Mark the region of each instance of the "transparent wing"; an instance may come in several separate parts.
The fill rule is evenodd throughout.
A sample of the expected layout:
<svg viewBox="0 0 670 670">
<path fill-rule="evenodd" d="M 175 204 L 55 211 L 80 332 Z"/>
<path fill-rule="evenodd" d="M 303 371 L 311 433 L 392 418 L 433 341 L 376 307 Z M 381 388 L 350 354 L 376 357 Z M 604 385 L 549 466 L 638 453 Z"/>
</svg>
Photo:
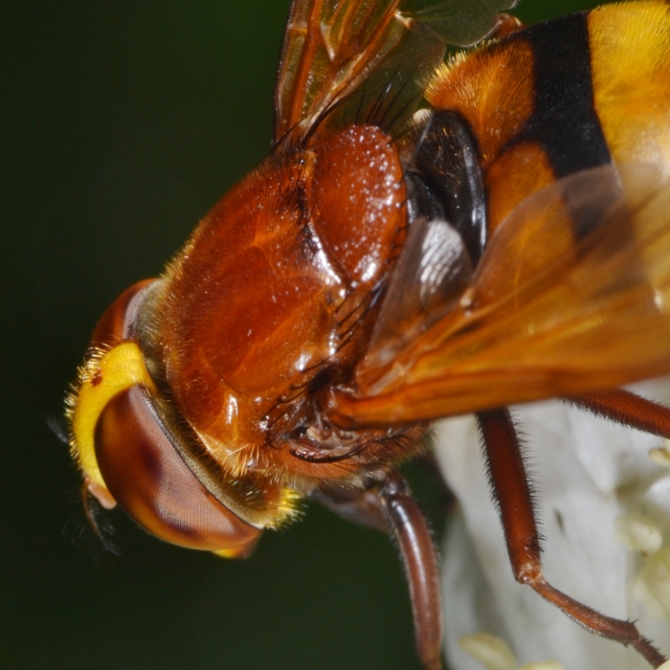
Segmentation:
<svg viewBox="0 0 670 670">
<path fill-rule="evenodd" d="M 456 0 L 411 14 L 400 10 L 401 0 L 294 0 L 285 33 L 275 94 L 275 142 L 279 141 L 292 129 L 304 134 L 328 113 L 329 123 L 338 119 L 363 121 L 373 113 L 375 121 L 386 127 L 401 124 L 416 107 L 433 72 L 444 56 L 445 40 L 441 33 L 451 36 L 460 44 L 459 36 L 468 35 L 468 44 L 481 39 L 494 28 L 497 5 L 506 8 L 514 3 L 509 0 Z"/>
<path fill-rule="evenodd" d="M 473 271 L 471 261 L 461 235 L 447 222 L 441 219 L 429 220 L 421 218 L 412 223 L 400 254 L 396 261 L 368 349 L 373 353 L 376 366 L 393 358 L 409 343 L 422 334 L 433 324 L 455 307 L 463 292 L 472 282 Z"/>
<path fill-rule="evenodd" d="M 437 320 L 427 314 L 424 329 L 414 321 L 414 339 L 379 337 L 357 366 L 355 391 L 336 391 L 331 398 L 332 417 L 338 422 L 383 423 L 428 419 L 545 398 L 595 391 L 670 372 L 670 188 L 655 169 L 645 166 L 628 166 L 618 171 L 613 167 L 598 168 L 567 177 L 531 196 L 514 211 L 495 233 L 469 288 L 464 291 L 455 306 Z M 380 318 L 399 306 L 387 302 L 382 307 Z M 417 295 L 416 287 L 408 287 L 408 293 Z"/>
<path fill-rule="evenodd" d="M 489 34 L 495 26 L 496 16 L 499 12 L 511 9 L 516 5 L 518 0 L 448 0 L 418 11 L 412 14 L 414 18 L 428 25 L 441 35 L 451 45 L 464 47 L 473 45 Z"/>
</svg>

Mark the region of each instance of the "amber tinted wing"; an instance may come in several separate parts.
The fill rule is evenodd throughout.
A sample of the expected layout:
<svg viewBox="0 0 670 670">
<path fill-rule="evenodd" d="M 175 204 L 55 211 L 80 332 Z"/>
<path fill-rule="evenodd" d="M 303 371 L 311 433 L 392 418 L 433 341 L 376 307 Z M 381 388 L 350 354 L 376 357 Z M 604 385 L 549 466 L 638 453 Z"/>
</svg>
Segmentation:
<svg viewBox="0 0 670 670">
<path fill-rule="evenodd" d="M 351 107 L 363 111 L 363 117 L 355 120 L 365 120 L 365 107 L 374 106 L 381 96 L 392 103 L 384 122 L 400 123 L 419 102 L 424 89 L 435 68 L 443 59 L 445 38 L 437 36 L 443 32 L 456 40 L 466 34 L 474 42 L 484 37 L 494 27 L 496 11 L 513 5 L 515 0 L 481 0 L 475 4 L 467 0 L 452 0 L 413 15 L 403 11 L 401 0 L 294 0 L 285 33 L 275 94 L 275 142 L 280 141 L 290 130 L 297 128 L 304 133 L 328 110 L 334 109 L 356 95 L 364 96 L 366 100 L 354 100 Z"/>
<path fill-rule="evenodd" d="M 421 283 L 411 278 L 403 298 L 412 340 L 375 333 L 371 348 L 357 367 L 356 392 L 336 391 L 330 401 L 333 418 L 340 423 L 387 423 L 439 417 L 550 397 L 570 395 L 611 388 L 639 379 L 670 373 L 670 187 L 652 168 L 627 166 L 618 173 L 614 168 L 596 168 L 561 180 L 530 197 L 513 212 L 493 236 L 471 284 L 445 314 L 406 307 L 409 293 L 420 299 Z M 399 307 L 387 301 L 379 318 Z"/>
</svg>

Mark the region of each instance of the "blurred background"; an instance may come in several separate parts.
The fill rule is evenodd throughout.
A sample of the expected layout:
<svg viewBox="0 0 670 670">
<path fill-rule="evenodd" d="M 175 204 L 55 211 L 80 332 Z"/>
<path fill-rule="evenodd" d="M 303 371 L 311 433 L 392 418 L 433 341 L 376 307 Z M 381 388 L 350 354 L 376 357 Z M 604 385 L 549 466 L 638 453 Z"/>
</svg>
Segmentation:
<svg viewBox="0 0 670 670">
<path fill-rule="evenodd" d="M 0 472 L 0 667 L 10 669 L 234 669 L 289 668 L 417 670 L 410 610 L 402 570 L 391 542 L 381 534 L 351 526 L 312 505 L 302 522 L 278 534 L 265 534 L 254 556 L 247 561 L 229 561 L 168 546 L 140 532 L 119 513 L 113 515 L 121 556 L 107 554 L 87 525 L 80 501 L 80 481 L 65 448 L 46 423 L 62 414 L 63 397 L 86 348 L 91 329 L 110 301 L 132 282 L 158 274 L 217 198 L 258 162 L 270 146 L 274 74 L 289 0 L 165 0 L 158 2 L 59 0 L 48 3 L 25 1 L 5 4 L 0 37 L 4 83 L 0 97 L 0 295 L 3 302 L 0 350 L 2 450 Z M 528 1 L 515 13 L 530 22 L 587 7 L 583 2 Z"/>
</svg>

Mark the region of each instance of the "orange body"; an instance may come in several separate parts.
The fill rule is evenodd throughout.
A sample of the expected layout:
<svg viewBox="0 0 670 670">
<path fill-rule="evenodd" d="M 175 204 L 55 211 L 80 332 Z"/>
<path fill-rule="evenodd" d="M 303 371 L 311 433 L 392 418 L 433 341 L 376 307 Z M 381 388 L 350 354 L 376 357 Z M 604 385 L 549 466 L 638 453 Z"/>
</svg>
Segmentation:
<svg viewBox="0 0 670 670">
<path fill-rule="evenodd" d="M 95 378 L 97 361 L 109 347 L 129 336 L 140 349 L 147 370 L 123 379 L 147 378 L 149 396 L 177 448 L 208 492 L 254 528 L 273 527 L 294 514 L 296 496 L 324 485 L 359 486 L 381 469 L 414 455 L 431 418 L 560 394 L 593 391 L 670 369 L 670 358 L 661 343 L 667 315 L 654 309 L 646 315 L 652 346 L 640 348 L 627 334 L 618 341 L 626 362 L 610 355 L 601 363 L 588 352 L 597 345 L 598 331 L 566 329 L 557 324 L 535 345 L 542 314 L 592 309 L 589 302 L 571 299 L 569 265 L 589 232 L 587 219 L 551 186 L 591 169 L 631 160 L 651 164 L 662 177 L 670 173 L 670 123 L 665 102 L 670 99 L 670 59 L 662 30 L 645 38 L 646 49 L 633 48 L 645 26 L 667 23 L 663 3 L 613 6 L 522 31 L 510 18 L 498 20 L 500 39 L 440 67 L 444 44 L 421 25 L 397 14 L 393 2 L 356 15 L 353 3 L 295 3 L 289 23 L 277 91 L 276 145 L 269 157 L 215 206 L 161 278 L 147 288 L 131 319 L 126 298 L 115 303 L 94 334 L 94 355 L 82 378 Z M 515 232 L 497 236 L 502 221 L 545 187 L 551 204 L 531 213 L 534 222 L 508 225 Z M 93 429 L 105 402 L 95 402 L 80 462 L 94 464 L 87 477 L 102 491 L 105 483 L 95 463 Z M 429 253 L 431 217 L 455 225 L 461 242 L 442 241 Z M 639 88 L 633 72 L 648 71 L 650 83 L 633 125 L 624 122 Z M 534 303 L 523 307 L 521 286 L 540 275 L 543 267 L 561 261 L 560 270 L 529 293 Z M 431 110 L 407 119 L 424 87 Z M 613 182 L 601 173 L 592 178 L 608 199 Z M 557 369 L 537 367 L 549 354 Z M 640 129 L 649 126 L 653 142 Z M 622 329 L 632 325 L 623 315 Z"/>
<path fill-rule="evenodd" d="M 369 333 L 375 309 L 373 302 L 391 263 L 389 252 L 402 246 L 406 228 L 405 193 L 398 153 L 386 134 L 371 126 L 356 126 L 317 138 L 305 148 L 283 147 L 230 193 L 209 214 L 170 269 L 153 304 L 150 331 L 161 334 L 155 345 L 165 366 L 164 377 L 181 412 L 213 454 L 239 477 L 250 469 L 275 472 L 277 478 L 294 485 L 327 477 L 341 477 L 361 468 L 359 461 L 311 463 L 291 456 L 294 450 L 309 452 L 311 443 L 327 444 L 329 427 L 320 424 L 313 398 L 318 387 L 348 377 Z M 374 438 L 365 433 L 352 436 L 350 449 Z M 366 458 L 366 467 L 378 466 L 374 458 Z M 300 432 L 308 424 L 310 433 Z"/>
<path fill-rule="evenodd" d="M 72 447 L 90 492 L 107 508 L 117 502 L 148 531 L 171 542 L 235 557 L 249 554 L 263 529 L 274 528 L 295 516 L 300 496 L 313 495 L 346 516 L 395 532 L 407 567 L 420 655 L 427 669 L 439 669 L 440 612 L 437 562 L 428 529 L 395 466 L 419 452 L 431 419 L 475 411 L 480 422 L 516 577 L 592 630 L 634 646 L 655 666 L 664 659 L 629 623 L 603 617 L 558 592 L 544 580 L 532 501 L 515 430 L 506 405 L 565 396 L 623 422 L 669 436 L 670 421 L 663 412 L 609 391 L 632 381 L 670 373 L 670 22 L 667 5 L 659 0 L 606 7 L 525 29 L 499 12 L 514 0 L 483 0 L 477 13 L 454 2 L 453 14 L 400 12 L 398 0 L 294 0 L 286 32 L 275 98 L 275 143 L 269 156 L 211 210 L 160 279 L 131 287 L 102 316 L 70 404 Z M 443 65 L 445 42 L 464 46 L 492 34 L 495 38 Z"/>
</svg>

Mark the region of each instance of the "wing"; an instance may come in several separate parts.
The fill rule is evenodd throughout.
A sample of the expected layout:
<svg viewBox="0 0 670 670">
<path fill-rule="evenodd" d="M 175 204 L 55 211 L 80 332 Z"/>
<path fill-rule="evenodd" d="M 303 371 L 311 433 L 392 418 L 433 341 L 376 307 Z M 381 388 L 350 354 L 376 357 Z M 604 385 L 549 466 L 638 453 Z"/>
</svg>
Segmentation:
<svg viewBox="0 0 670 670">
<path fill-rule="evenodd" d="M 409 116 L 419 102 L 430 77 L 444 56 L 445 40 L 437 34 L 443 31 L 450 40 L 467 35 L 472 43 L 484 37 L 494 28 L 497 10 L 511 7 L 517 0 L 480 0 L 474 10 L 470 0 L 453 0 L 415 14 L 400 11 L 401 0 L 294 0 L 285 33 L 275 94 L 275 120 L 274 139 L 278 142 L 296 127 L 303 135 L 328 112 L 337 110 L 340 118 L 358 114 L 357 120 L 365 120 L 371 109 L 379 116 L 381 100 L 386 125 L 399 124 Z M 437 31 L 426 26 L 433 25 Z"/>
<path fill-rule="evenodd" d="M 435 5 L 416 11 L 412 16 L 423 23 L 428 25 L 441 35 L 449 45 L 461 47 L 471 46 L 490 34 L 496 26 L 496 16 L 499 12 L 513 8 L 519 0 L 446 0 Z"/>
<path fill-rule="evenodd" d="M 445 309 L 416 309 L 416 303 L 421 300 L 421 283 L 410 276 L 402 305 L 390 295 L 381 308 L 379 324 L 400 307 L 409 318 L 394 317 L 411 333 L 411 338 L 374 332 L 369 350 L 357 366 L 354 390 L 336 390 L 330 398 L 332 419 L 339 424 L 393 423 L 435 418 L 545 398 L 591 392 L 670 373 L 670 184 L 649 166 L 627 166 L 623 169 L 597 168 L 564 178 L 530 197 L 512 212 L 494 235 L 468 288 Z"/>
</svg>

